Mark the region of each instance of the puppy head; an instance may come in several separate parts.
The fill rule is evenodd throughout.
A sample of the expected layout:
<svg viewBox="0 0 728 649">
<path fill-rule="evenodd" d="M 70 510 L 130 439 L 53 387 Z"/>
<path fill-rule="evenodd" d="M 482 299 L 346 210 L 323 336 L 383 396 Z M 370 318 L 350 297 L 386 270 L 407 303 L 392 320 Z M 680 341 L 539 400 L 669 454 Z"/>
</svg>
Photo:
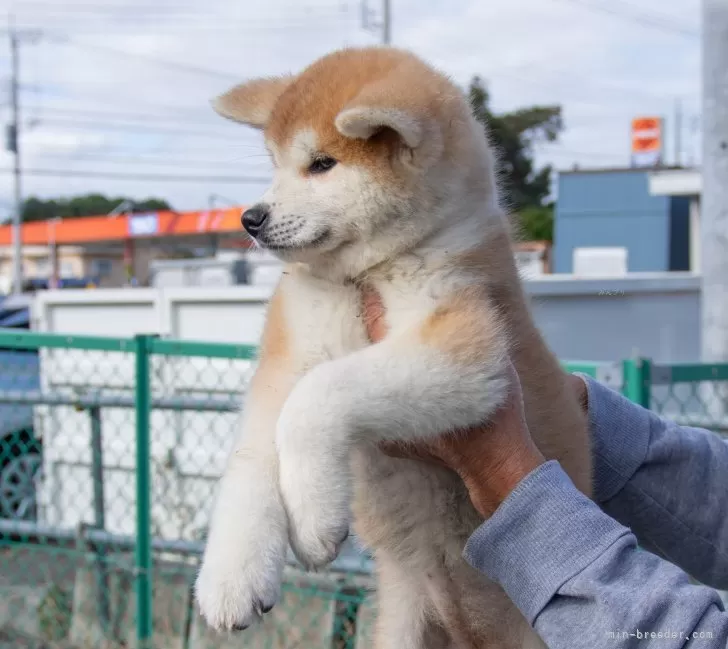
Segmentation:
<svg viewBox="0 0 728 649">
<path fill-rule="evenodd" d="M 463 94 L 447 79 L 410 54 L 395 49 L 369 48 L 344 50 L 322 58 L 298 75 L 254 80 L 235 87 L 215 101 L 215 108 L 223 116 L 262 130 L 275 168 L 273 183 L 257 203 L 243 215 L 243 225 L 262 246 L 270 249 L 284 260 L 347 266 L 345 274 L 354 275 L 372 265 L 415 245 L 452 216 L 449 204 L 461 200 L 464 184 L 479 173 L 492 176 L 492 169 L 482 170 L 483 133 L 473 133 L 473 120 Z"/>
</svg>

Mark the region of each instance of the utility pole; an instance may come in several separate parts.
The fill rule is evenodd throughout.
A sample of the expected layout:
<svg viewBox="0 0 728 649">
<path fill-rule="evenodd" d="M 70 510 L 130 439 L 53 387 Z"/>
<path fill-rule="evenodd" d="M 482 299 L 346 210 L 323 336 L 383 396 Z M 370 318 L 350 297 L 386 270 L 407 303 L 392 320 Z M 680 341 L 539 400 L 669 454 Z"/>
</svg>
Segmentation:
<svg viewBox="0 0 728 649">
<path fill-rule="evenodd" d="M 9 23 L 9 32 L 11 63 L 11 103 L 12 119 L 11 123 L 7 128 L 7 149 L 14 154 L 14 198 L 15 208 L 12 223 L 13 257 L 13 293 L 18 294 L 22 292 L 22 252 L 21 229 L 22 201 L 20 137 L 20 110 L 19 87 L 19 36 L 15 28 L 14 21 L 11 16 Z"/>
<path fill-rule="evenodd" d="M 382 24 L 382 41 L 384 45 L 389 46 L 391 43 L 391 0 L 383 0 L 382 13 L 383 13 Z"/>
<path fill-rule="evenodd" d="M 10 14 L 8 20 L 8 35 L 10 46 L 11 72 L 10 90 L 11 100 L 11 122 L 6 127 L 6 149 L 14 155 L 13 173 L 14 177 L 14 212 L 12 222 L 13 261 L 13 293 L 21 293 L 23 281 L 21 228 L 23 202 L 22 197 L 21 136 L 20 95 L 20 46 L 22 38 L 36 39 L 40 33 L 36 30 L 16 30 L 14 16 Z"/>
<path fill-rule="evenodd" d="M 391 44 L 391 0 L 382 0 L 382 17 L 381 21 L 373 21 L 372 18 L 373 11 L 368 7 L 368 0 L 361 0 L 361 18 L 362 28 L 368 31 L 379 31 L 382 44 L 387 46 Z"/>
<path fill-rule="evenodd" d="M 701 308 L 702 314 L 702 353 L 704 361 L 721 362 L 728 361 L 728 3 L 724 0 L 702 0 L 703 48 L 702 80 L 703 92 L 703 139 L 702 170 L 703 182 L 701 216 L 702 249 L 701 254 L 702 278 Z"/>
</svg>

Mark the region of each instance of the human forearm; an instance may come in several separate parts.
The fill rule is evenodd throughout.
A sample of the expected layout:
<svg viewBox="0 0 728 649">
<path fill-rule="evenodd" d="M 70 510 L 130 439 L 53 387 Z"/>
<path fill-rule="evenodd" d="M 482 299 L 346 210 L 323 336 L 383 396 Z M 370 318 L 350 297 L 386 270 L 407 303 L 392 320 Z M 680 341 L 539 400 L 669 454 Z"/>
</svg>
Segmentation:
<svg viewBox="0 0 728 649">
<path fill-rule="evenodd" d="M 590 431 L 593 443 L 595 474 L 595 499 L 608 514 L 632 529 L 642 546 L 672 561 L 701 581 L 720 588 L 728 589 L 728 448 L 728 444 L 707 430 L 678 426 L 633 403 L 597 382 L 587 378 Z"/>
<path fill-rule="evenodd" d="M 685 646 L 687 634 L 695 630 L 710 633 L 713 637 L 700 639 L 702 648 L 725 647 L 728 640 L 728 619 L 716 594 L 709 589 L 690 585 L 684 573 L 653 555 L 637 551 L 635 539 L 628 530 L 605 514 L 574 487 L 556 462 L 548 462 L 532 472 L 517 486 L 490 518 L 472 536 L 465 550 L 465 557 L 471 565 L 499 583 L 552 649 L 569 648 L 632 647 L 637 633 L 676 631 L 676 638 L 650 637 L 642 639 L 639 646 L 674 649 Z"/>
</svg>

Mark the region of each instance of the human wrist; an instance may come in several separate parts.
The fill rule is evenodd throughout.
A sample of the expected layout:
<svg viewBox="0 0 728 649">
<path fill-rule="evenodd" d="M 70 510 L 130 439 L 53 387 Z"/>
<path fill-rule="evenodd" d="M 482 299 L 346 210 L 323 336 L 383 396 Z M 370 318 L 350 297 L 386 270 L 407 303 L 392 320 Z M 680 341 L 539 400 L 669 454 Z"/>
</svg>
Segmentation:
<svg viewBox="0 0 728 649">
<path fill-rule="evenodd" d="M 484 518 L 490 517 L 501 504 L 524 478 L 547 461 L 533 443 L 511 450 L 498 459 L 493 459 L 486 463 L 468 464 L 459 467 L 458 472 L 465 485 L 474 506 Z"/>
</svg>

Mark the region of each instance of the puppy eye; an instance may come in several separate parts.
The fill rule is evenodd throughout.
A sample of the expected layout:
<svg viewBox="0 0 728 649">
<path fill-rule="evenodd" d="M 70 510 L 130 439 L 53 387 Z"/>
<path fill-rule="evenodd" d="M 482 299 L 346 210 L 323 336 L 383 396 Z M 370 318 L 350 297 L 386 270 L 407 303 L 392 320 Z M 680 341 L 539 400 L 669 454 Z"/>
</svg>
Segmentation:
<svg viewBox="0 0 728 649">
<path fill-rule="evenodd" d="M 337 162 L 334 158 L 327 156 L 322 156 L 316 158 L 311 164 L 308 169 L 309 173 L 316 174 L 321 174 L 327 172 L 337 164 Z"/>
</svg>

